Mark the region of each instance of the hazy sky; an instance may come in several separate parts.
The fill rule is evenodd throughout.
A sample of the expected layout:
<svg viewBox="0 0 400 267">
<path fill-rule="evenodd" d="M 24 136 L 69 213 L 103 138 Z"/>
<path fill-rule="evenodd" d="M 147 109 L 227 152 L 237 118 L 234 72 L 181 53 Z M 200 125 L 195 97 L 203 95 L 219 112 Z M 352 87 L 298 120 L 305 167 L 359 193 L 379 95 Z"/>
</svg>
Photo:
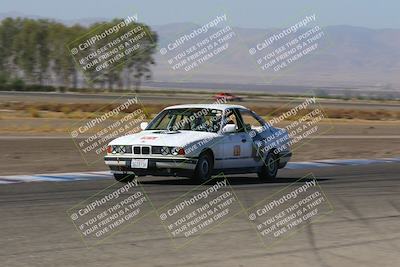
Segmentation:
<svg viewBox="0 0 400 267">
<path fill-rule="evenodd" d="M 153 25 L 157 25 L 178 22 L 189 22 L 202 23 L 207 21 L 212 16 L 223 13 L 229 15 L 232 25 L 237 26 L 262 28 L 287 26 L 303 16 L 315 13 L 320 26 L 333 25 L 344 25 L 362 26 L 372 28 L 400 28 L 400 21 L 398 13 L 400 9 L 400 0 L 394 0 L 308 0 L 258 0 L 254 1 L 248 0 L 199 0 L 195 1 L 189 0 L 144 0 L 140 1 L 134 0 L 0 0 L 0 13 L 17 12 L 32 15 L 36 15 L 66 20 L 85 18 L 106 18 L 123 17 L 131 13 L 138 13 L 140 21 Z"/>
</svg>

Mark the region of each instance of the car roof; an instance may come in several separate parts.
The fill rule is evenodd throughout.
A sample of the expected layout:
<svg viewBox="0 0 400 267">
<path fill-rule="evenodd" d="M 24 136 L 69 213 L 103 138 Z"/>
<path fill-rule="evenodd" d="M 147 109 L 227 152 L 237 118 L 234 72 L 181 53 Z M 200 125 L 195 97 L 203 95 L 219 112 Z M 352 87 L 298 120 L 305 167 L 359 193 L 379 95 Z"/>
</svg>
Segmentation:
<svg viewBox="0 0 400 267">
<path fill-rule="evenodd" d="M 186 104 L 182 105 L 178 105 L 170 106 L 164 109 L 170 109 L 189 108 L 195 108 L 214 109 L 223 110 L 236 108 L 249 109 L 245 107 L 240 105 L 226 104 Z"/>
</svg>

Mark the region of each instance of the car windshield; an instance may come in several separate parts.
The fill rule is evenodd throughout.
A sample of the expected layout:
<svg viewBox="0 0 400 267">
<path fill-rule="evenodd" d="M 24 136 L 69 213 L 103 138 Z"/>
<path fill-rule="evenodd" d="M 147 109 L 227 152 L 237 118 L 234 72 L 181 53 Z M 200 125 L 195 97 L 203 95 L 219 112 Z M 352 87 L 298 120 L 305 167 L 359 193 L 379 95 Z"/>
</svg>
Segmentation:
<svg viewBox="0 0 400 267">
<path fill-rule="evenodd" d="M 194 131 L 198 131 L 217 132 L 220 128 L 220 124 L 222 116 L 222 110 L 199 108 L 182 108 L 180 109 L 168 109 L 163 111 L 152 120 L 146 130 L 160 130 L 177 131 L 181 130 Z"/>
</svg>

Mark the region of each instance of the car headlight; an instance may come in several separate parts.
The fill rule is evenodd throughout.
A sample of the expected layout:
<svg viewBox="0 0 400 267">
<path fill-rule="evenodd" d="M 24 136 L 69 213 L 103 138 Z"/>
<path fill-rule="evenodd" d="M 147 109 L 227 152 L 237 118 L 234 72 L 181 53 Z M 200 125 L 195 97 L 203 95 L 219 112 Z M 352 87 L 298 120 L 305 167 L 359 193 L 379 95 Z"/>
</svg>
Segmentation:
<svg viewBox="0 0 400 267">
<path fill-rule="evenodd" d="M 110 145 L 108 146 L 107 147 L 107 153 L 112 154 L 119 154 L 132 153 L 131 147 L 130 146 L 120 145 Z"/>
<path fill-rule="evenodd" d="M 163 155 L 167 155 L 171 152 L 170 151 L 169 147 L 165 146 L 163 147 L 161 147 L 161 154 Z"/>
<path fill-rule="evenodd" d="M 175 147 L 171 150 L 171 154 L 174 155 L 185 155 L 185 151 L 183 147 Z"/>
</svg>

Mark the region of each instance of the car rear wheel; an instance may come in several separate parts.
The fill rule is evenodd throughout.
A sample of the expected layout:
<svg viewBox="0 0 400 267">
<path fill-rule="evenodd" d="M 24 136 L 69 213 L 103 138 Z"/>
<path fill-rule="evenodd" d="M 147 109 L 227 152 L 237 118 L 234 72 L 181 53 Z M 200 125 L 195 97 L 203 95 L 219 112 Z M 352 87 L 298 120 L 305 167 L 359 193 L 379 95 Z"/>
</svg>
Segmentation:
<svg viewBox="0 0 400 267">
<path fill-rule="evenodd" d="M 213 168 L 213 161 L 212 157 L 209 153 L 205 152 L 207 153 L 202 153 L 199 157 L 195 170 L 193 177 L 196 180 L 200 182 L 204 182 L 210 179 L 211 177 L 212 172 Z"/>
<path fill-rule="evenodd" d="M 276 154 L 271 151 L 272 152 L 269 152 L 265 159 L 264 163 L 261 169 L 258 173 L 258 177 L 263 180 L 268 180 L 275 179 L 278 171 L 279 165 L 279 161 L 277 156 L 276 155 Z"/>
<path fill-rule="evenodd" d="M 127 182 L 132 182 L 134 180 L 135 176 L 134 174 L 116 174 L 115 172 L 114 176 L 115 180 L 117 180 L 118 182 L 129 183 Z"/>
</svg>

